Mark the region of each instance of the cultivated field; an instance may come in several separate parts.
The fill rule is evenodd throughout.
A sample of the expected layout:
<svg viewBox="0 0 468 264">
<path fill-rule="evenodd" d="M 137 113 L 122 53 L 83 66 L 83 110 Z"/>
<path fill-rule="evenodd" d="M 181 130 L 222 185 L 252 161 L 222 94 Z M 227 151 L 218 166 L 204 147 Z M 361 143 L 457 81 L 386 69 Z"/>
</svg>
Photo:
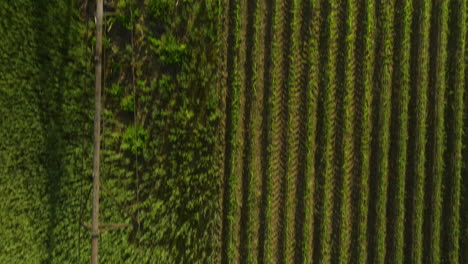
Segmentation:
<svg viewBox="0 0 468 264">
<path fill-rule="evenodd" d="M 361 0 L 224 0 L 220 22 L 220 91 L 223 114 L 220 128 L 223 186 L 220 202 L 222 221 L 219 231 L 218 263 L 468 263 L 468 172 L 463 165 L 468 163 L 467 143 L 466 100 L 466 0 L 441 1 L 409 0 L 383 1 Z"/>
</svg>

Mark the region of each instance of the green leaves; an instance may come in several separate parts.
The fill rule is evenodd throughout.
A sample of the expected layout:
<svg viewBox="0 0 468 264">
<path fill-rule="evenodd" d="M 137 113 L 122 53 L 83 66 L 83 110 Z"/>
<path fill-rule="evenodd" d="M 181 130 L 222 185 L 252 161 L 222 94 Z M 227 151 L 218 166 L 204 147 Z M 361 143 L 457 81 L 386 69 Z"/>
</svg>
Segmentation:
<svg viewBox="0 0 468 264">
<path fill-rule="evenodd" d="M 173 7 L 175 7 L 176 3 L 175 1 L 167 0 L 147 0 L 147 11 L 152 20 L 153 18 L 158 23 L 165 23 L 169 22 L 171 17 L 169 16 L 168 15 Z"/>
<path fill-rule="evenodd" d="M 131 95 L 129 95 L 123 98 L 120 104 L 122 110 L 128 112 L 134 112 L 135 109 L 134 100 L 135 99 L 133 94 Z"/>
<path fill-rule="evenodd" d="M 164 35 L 161 39 L 157 39 L 148 35 L 148 40 L 151 44 L 151 48 L 158 56 L 160 61 L 163 65 L 170 66 L 180 65 L 186 59 L 188 54 L 188 50 L 186 45 L 182 43 L 178 43 L 172 34 L 167 34 L 169 35 Z"/>
<path fill-rule="evenodd" d="M 138 152 L 141 152 L 146 149 L 146 145 L 148 141 L 149 137 L 148 133 L 143 127 L 139 126 L 129 126 L 125 131 L 122 138 L 121 149 L 125 151 L 130 151 L 134 154 Z"/>
</svg>

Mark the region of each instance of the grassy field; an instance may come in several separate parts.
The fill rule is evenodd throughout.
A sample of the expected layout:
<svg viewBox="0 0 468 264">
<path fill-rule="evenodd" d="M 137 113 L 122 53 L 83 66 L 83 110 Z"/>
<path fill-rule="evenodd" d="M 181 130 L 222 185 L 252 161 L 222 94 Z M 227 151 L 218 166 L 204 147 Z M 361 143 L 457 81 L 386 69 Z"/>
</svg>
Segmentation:
<svg viewBox="0 0 468 264">
<path fill-rule="evenodd" d="M 467 155 L 466 94 L 466 1 L 388 0 L 380 1 L 332 0 L 224 0 L 220 20 L 220 88 L 224 125 L 220 139 L 223 164 L 222 169 L 221 222 L 219 236 L 219 263 L 468 263 L 468 245 L 468 187 Z"/>
</svg>

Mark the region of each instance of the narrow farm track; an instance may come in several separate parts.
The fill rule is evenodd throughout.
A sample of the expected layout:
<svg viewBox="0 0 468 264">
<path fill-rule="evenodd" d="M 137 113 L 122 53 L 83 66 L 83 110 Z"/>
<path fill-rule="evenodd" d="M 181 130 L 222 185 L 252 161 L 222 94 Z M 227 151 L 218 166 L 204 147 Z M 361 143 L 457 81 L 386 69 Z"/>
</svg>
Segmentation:
<svg viewBox="0 0 468 264">
<path fill-rule="evenodd" d="M 219 20 L 219 104 L 222 110 L 219 128 L 220 189 L 217 263 L 397 263 L 466 263 L 468 259 L 468 186 L 468 171 L 460 161 L 468 162 L 466 108 L 466 0 L 439 1 L 409 0 L 362 1 L 350 0 L 223 0 Z"/>
</svg>

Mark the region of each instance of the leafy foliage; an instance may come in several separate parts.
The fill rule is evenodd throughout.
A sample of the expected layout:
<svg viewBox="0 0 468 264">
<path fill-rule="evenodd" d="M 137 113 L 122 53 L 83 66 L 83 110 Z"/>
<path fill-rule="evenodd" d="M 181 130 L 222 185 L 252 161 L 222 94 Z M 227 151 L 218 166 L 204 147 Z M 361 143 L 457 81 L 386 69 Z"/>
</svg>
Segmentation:
<svg viewBox="0 0 468 264">
<path fill-rule="evenodd" d="M 219 114 L 216 108 L 214 52 L 215 26 L 213 18 L 207 17 L 208 11 L 217 7 L 202 1 L 182 1 L 178 2 L 152 1 L 141 2 L 128 0 L 118 2 L 117 9 L 122 17 L 114 21 L 107 33 L 110 45 L 106 51 L 106 65 L 121 65 L 117 70 L 106 69 L 106 82 L 111 83 L 110 97 L 105 104 L 107 114 L 104 118 L 103 151 L 103 183 L 117 202 L 104 202 L 104 221 L 131 223 L 131 228 L 108 235 L 111 242 L 125 234 L 126 255 L 107 258 L 112 262 L 173 263 L 209 263 L 212 259 L 217 187 L 211 183 L 216 182 L 217 168 L 214 155 L 214 130 Z M 191 30 L 193 26 L 203 30 Z M 164 20 L 158 12 L 165 15 Z"/>
<path fill-rule="evenodd" d="M 219 116 L 216 108 L 214 52 L 216 5 L 203 1 L 145 1 L 122 0 L 105 2 L 116 10 L 117 17 L 106 17 L 104 43 L 105 74 L 103 103 L 101 222 L 130 223 L 131 227 L 101 234 L 100 259 L 102 263 L 209 263 L 212 258 L 217 186 L 211 183 L 216 182 L 217 170 L 213 154 L 215 125 Z M 79 223 L 90 222 L 90 202 L 93 108 L 93 73 L 92 48 L 94 44 L 94 26 L 92 14 L 86 14 L 85 1 L 40 1 L 23 0 L 0 3 L 1 52 L 0 81 L 0 113 L 5 117 L 0 124 L 0 134 L 3 139 L 0 144 L 0 197 L 2 204 L 0 211 L 0 263 L 89 263 L 89 231 Z"/>
<path fill-rule="evenodd" d="M 88 251 L 85 246 L 79 247 L 80 234 L 83 241 L 87 240 L 83 229 L 78 224 L 85 211 L 81 197 L 85 197 L 89 185 L 84 178 L 90 175 L 90 156 L 88 150 L 91 143 L 92 111 L 92 91 L 83 87 L 90 84 L 91 72 L 87 72 L 91 51 L 83 42 L 85 27 L 79 20 L 78 10 L 72 1 L 26 1 L 0 2 L 0 27 L 3 33 L 0 43 L 1 48 L 0 85 L 0 111 L 3 117 L 0 126 L 1 143 L 0 196 L 2 203 L 0 211 L 0 234 L 2 241 L 0 248 L 0 263 L 58 263 L 75 262 L 78 255 Z"/>
<path fill-rule="evenodd" d="M 103 47 L 104 75 L 101 176 L 101 221 L 105 223 L 126 223 L 130 226 L 100 235 L 100 262 L 105 263 L 348 263 L 403 263 L 467 263 L 468 254 L 462 251 L 468 244 L 468 204 L 466 94 L 466 0 L 416 1 L 288 0 L 267 1 L 159 0 L 106 0 Z M 82 225 L 91 219 L 93 93 L 94 2 L 86 0 L 17 0 L 0 2 L 0 145 L 0 263 L 89 263 L 89 230 Z"/>
</svg>

